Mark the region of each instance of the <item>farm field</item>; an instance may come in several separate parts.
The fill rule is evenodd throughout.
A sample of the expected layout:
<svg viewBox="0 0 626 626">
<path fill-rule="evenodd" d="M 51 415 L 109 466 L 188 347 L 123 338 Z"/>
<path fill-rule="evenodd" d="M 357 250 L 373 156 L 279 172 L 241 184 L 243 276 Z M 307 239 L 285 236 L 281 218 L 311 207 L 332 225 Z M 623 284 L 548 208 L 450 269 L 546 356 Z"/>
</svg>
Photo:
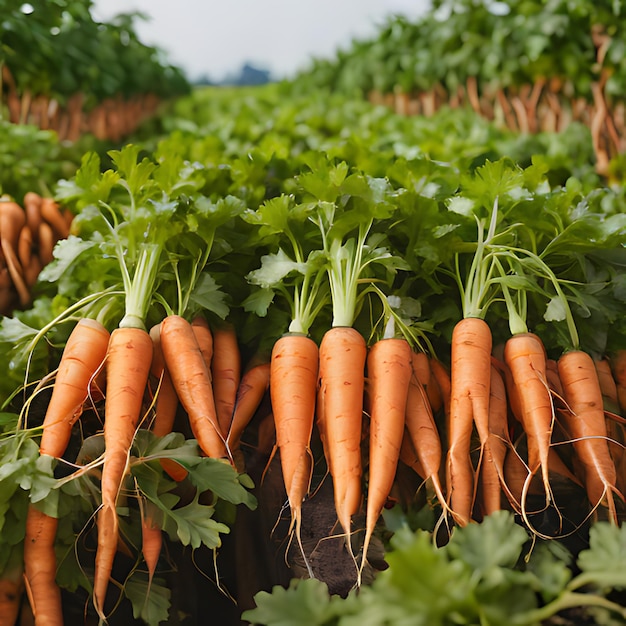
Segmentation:
<svg viewBox="0 0 626 626">
<path fill-rule="evenodd" d="M 570 50 L 590 79 L 568 84 L 578 73 L 551 65 L 547 41 L 534 41 L 534 65 L 506 73 L 500 91 L 492 76 L 441 62 L 439 73 L 413 83 L 391 66 L 392 48 L 405 41 L 404 70 L 418 33 L 447 23 L 449 43 L 473 26 L 461 7 L 445 22 L 430 14 L 415 24 L 392 18 L 376 42 L 354 42 L 353 48 L 289 81 L 248 88 L 186 86 L 174 67 L 153 65 L 154 77 L 171 77 L 170 89 L 141 104 L 151 89 L 126 94 L 120 72 L 119 96 L 73 99 L 76 79 L 65 94 L 44 88 L 6 53 L 3 61 L 3 116 L 0 122 L 0 313 L 0 624 L 242 624 L 277 625 L 620 624 L 626 622 L 626 454 L 626 222 L 617 51 L 623 33 L 612 26 L 616 8 L 581 3 L 577 14 L 564 13 L 562 5 L 512 4 L 501 25 L 488 9 L 475 8 L 496 35 L 517 15 L 578 29 L 580 53 Z M 378 68 L 376 58 L 390 59 L 388 83 L 365 78 L 359 67 Z M 532 82 L 552 66 L 571 99 L 549 97 L 557 81 Z M 531 101 L 515 85 L 539 84 Z M 561 125 L 544 122 L 549 108 Z M 152 57 L 137 41 L 139 59 Z"/>
</svg>

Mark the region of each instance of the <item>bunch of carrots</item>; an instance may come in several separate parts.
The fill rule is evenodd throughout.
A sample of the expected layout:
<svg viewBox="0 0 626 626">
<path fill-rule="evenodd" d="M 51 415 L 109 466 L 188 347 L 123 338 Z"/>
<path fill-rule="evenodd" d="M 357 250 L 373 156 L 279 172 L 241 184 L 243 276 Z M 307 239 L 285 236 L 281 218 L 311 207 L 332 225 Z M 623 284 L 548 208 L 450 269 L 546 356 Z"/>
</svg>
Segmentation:
<svg viewBox="0 0 626 626">
<path fill-rule="evenodd" d="M 23 200 L 23 207 L 8 196 L 0 196 L 0 314 L 9 316 L 16 307 L 25 308 L 33 301 L 31 291 L 41 271 L 53 258 L 53 249 L 57 241 L 65 238 L 69 235 L 73 214 L 68 210 L 63 208 L 51 197 L 43 197 L 35 192 L 27 192 Z"/>
</svg>

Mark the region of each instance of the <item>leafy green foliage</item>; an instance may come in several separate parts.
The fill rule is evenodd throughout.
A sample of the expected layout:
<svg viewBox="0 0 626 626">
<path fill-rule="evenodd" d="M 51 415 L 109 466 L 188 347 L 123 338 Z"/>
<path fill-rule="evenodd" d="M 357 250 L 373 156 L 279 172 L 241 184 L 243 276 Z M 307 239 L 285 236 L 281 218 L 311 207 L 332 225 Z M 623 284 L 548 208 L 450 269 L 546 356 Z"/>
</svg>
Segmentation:
<svg viewBox="0 0 626 626">
<path fill-rule="evenodd" d="M 589 548 L 579 554 L 578 563 L 581 573 L 574 577 L 567 565 L 567 555 L 562 546 L 543 542 L 530 545 L 526 531 L 516 524 L 511 513 L 501 511 L 486 517 L 482 523 L 455 529 L 445 547 L 436 547 L 429 532 L 419 530 L 414 533 L 405 528 L 397 530 L 392 539 L 392 550 L 387 557 L 389 568 L 380 574 L 371 585 L 350 593 L 346 601 L 339 602 L 337 597 L 330 597 L 323 582 L 312 579 L 291 582 L 288 589 L 276 586 L 271 593 L 261 592 L 255 598 L 257 608 L 244 612 L 243 618 L 253 624 L 269 626 L 304 623 L 340 626 L 418 624 L 430 625 L 473 624 L 500 624 L 535 625 L 566 608 L 596 605 L 614 620 L 625 615 L 623 607 L 607 601 L 604 596 L 593 592 L 579 593 L 574 589 L 594 583 L 601 594 L 624 587 L 623 575 L 618 567 L 623 550 L 624 530 L 605 522 L 593 525 Z"/>
</svg>

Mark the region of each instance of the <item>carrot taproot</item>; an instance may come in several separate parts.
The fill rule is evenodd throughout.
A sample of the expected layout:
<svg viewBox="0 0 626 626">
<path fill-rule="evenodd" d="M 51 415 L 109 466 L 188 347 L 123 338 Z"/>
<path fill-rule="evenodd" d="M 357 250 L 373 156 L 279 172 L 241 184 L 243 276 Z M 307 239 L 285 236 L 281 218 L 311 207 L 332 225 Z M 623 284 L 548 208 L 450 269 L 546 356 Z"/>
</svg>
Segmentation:
<svg viewBox="0 0 626 626">
<path fill-rule="evenodd" d="M 605 358 L 595 358 L 594 363 L 604 403 L 605 410 L 616 413 L 619 413 L 619 403 L 618 398 L 617 385 L 612 373 L 609 361 Z"/>
<path fill-rule="evenodd" d="M 69 230 L 67 223 L 60 210 L 59 204 L 52 197 L 43 197 L 41 203 L 41 215 L 43 220 L 49 224 L 57 240 L 66 238 L 69 234 Z"/>
<path fill-rule="evenodd" d="M 211 366 L 212 368 L 213 352 L 213 335 L 207 321 L 200 315 L 194 317 L 191 322 L 191 326 L 194 333 L 205 362 L 209 375 L 212 375 Z"/>
<path fill-rule="evenodd" d="M 25 194 L 23 200 L 24 209 L 26 217 L 26 223 L 32 233 L 37 233 L 42 219 L 41 210 L 42 197 L 35 192 L 30 191 Z"/>
<path fill-rule="evenodd" d="M 310 446 L 314 421 L 319 361 L 318 345 L 309 337 L 302 334 L 289 333 L 278 339 L 274 345 L 270 361 L 270 396 L 276 432 L 276 444 L 279 452 L 282 474 L 291 514 L 290 533 L 293 529 L 306 563 L 301 541 L 301 521 L 302 503 L 308 491 L 310 483 L 313 461 Z"/>
<path fill-rule="evenodd" d="M 101 493 L 102 503 L 97 515 L 97 545 L 93 589 L 94 606 L 103 619 L 105 600 L 119 538 L 119 523 L 116 506 L 122 483 L 128 469 L 130 450 L 141 415 L 144 394 L 148 381 L 153 354 L 153 344 L 148 332 L 140 327 L 117 327 L 111 334 L 107 354 L 107 372 L 104 429 L 105 450 L 101 481 Z"/>
<path fill-rule="evenodd" d="M 231 423 L 241 375 L 241 357 L 236 333 L 233 324 L 225 324 L 217 327 L 213 330 L 213 356 L 211 364 L 211 370 L 216 410 L 220 432 L 226 438 Z"/>
<path fill-rule="evenodd" d="M 270 362 L 261 362 L 247 369 L 242 376 L 237 394 L 232 420 L 227 439 L 228 448 L 232 451 L 238 449 L 242 434 L 254 415 L 270 385 Z"/>
<path fill-rule="evenodd" d="M 160 338 L 160 324 L 155 324 L 149 332 L 153 345 L 153 357 L 151 365 L 151 375 L 158 380 L 154 419 L 151 424 L 151 430 L 157 436 L 162 437 L 172 432 L 179 403 L 179 400 L 168 370 L 165 365 Z M 174 460 L 167 458 L 161 458 L 160 464 L 169 476 L 178 482 L 184 480 L 188 474 L 187 470 Z"/>
<path fill-rule="evenodd" d="M 367 552 L 377 522 L 389 495 L 395 478 L 404 431 L 410 380 L 412 376 L 412 350 L 409 343 L 404 338 L 386 338 L 375 342 L 368 350 L 366 363 L 367 369 L 367 394 L 370 402 L 369 443 L 369 460 L 365 534 L 363 548 L 363 565 L 367 557 Z"/>
<path fill-rule="evenodd" d="M 505 362 L 510 372 L 511 390 L 514 394 L 519 405 L 519 419 L 527 438 L 529 478 L 540 470 L 546 498 L 546 506 L 553 500 L 549 477 L 549 453 L 554 421 L 554 409 L 546 372 L 546 352 L 542 341 L 535 333 L 526 332 L 511 336 L 506 342 L 504 352 Z"/>
<path fill-rule="evenodd" d="M 584 466 L 586 490 L 592 507 L 606 503 L 610 520 L 618 523 L 617 512 L 615 507 L 614 494 L 623 499 L 616 486 L 617 479 L 615 466 L 610 454 L 604 413 L 602 392 L 593 359 L 589 354 L 580 350 L 572 350 L 563 354 L 558 360 L 558 368 L 568 409 L 562 413 L 567 429 L 573 440 L 573 445 L 578 457 Z"/>
<path fill-rule="evenodd" d="M 39 226 L 37 237 L 39 255 L 41 262 L 44 266 L 50 263 L 54 258 L 53 252 L 55 244 L 55 240 L 54 233 L 50 225 L 46 222 L 42 221 Z"/>
<path fill-rule="evenodd" d="M 419 459 L 408 430 L 405 428 L 400 450 L 400 461 L 409 467 L 425 481 L 427 478 L 427 472 L 422 465 Z"/>
<path fill-rule="evenodd" d="M 365 340 L 357 330 L 351 327 L 336 326 L 325 332 L 319 347 L 319 371 L 320 399 L 323 405 L 322 411 L 325 436 L 325 449 L 328 455 L 328 463 L 333 481 L 335 506 L 338 520 L 346 535 L 350 534 L 352 516 L 359 510 L 362 497 L 361 479 L 362 475 L 361 443 L 365 365 L 367 352 Z"/>
<path fill-rule="evenodd" d="M 505 464 L 507 453 L 513 446 L 509 432 L 507 395 L 504 379 L 499 367 L 492 363 L 491 372 L 489 411 L 488 432 L 484 443 L 485 463 L 494 466 L 487 470 L 489 474 L 486 481 L 483 481 L 483 503 L 486 514 L 493 512 L 501 504 L 501 495 L 503 491 L 513 509 L 519 512 L 520 504 L 506 482 L 505 471 Z M 494 472 L 498 479 L 498 485 L 494 479 Z"/>
<path fill-rule="evenodd" d="M 435 493 L 442 507 L 446 509 L 446 500 L 439 474 L 441 467 L 443 452 L 440 435 L 436 425 L 424 381 L 429 381 L 432 374 L 429 358 L 423 353 L 413 352 L 411 356 L 411 376 L 406 400 L 405 417 L 406 430 L 411 446 L 416 455 L 423 472 L 423 480 L 430 480 Z"/>
<path fill-rule="evenodd" d="M 187 413 L 192 431 L 203 453 L 210 457 L 219 458 L 228 457 L 225 440 L 221 433 L 218 423 L 211 379 L 191 324 L 181 316 L 169 315 L 161 323 L 161 345 L 165 361 L 181 404 Z"/>
<path fill-rule="evenodd" d="M 77 323 L 67 340 L 56 374 L 52 394 L 44 417 L 39 454 L 60 457 L 64 454 L 70 439 L 72 427 L 81 414 L 90 390 L 91 383 L 104 362 L 110 337 L 105 327 L 96 320 L 84 318 Z M 25 575 L 34 614 L 38 625 L 63 623 L 60 591 L 56 583 L 56 558 L 54 548 L 58 520 L 40 511 L 34 505 L 30 505 L 27 512 L 24 546 L 24 561 Z"/>
<path fill-rule="evenodd" d="M 430 357 L 429 362 L 430 369 L 433 378 L 441 395 L 441 402 L 445 415 L 449 415 L 450 405 L 451 384 L 450 373 L 444 364 L 439 360 L 433 357 Z M 433 406 L 433 411 L 435 410 Z"/>
<path fill-rule="evenodd" d="M 6 575 L 6 573 L 0 577 L 0 626 L 15 626 L 18 622 L 24 588 L 24 582 L 21 574 L 15 575 Z"/>
<path fill-rule="evenodd" d="M 143 508 L 141 520 L 142 536 L 142 555 L 148 569 L 148 585 L 150 588 L 157 567 L 163 543 L 163 532 L 158 522 L 160 511 L 156 504 L 150 500 L 146 500 Z"/>
<path fill-rule="evenodd" d="M 467 317 L 457 322 L 453 331 L 451 346 L 451 382 L 450 413 L 448 421 L 448 448 L 446 462 L 446 482 L 448 502 L 454 519 L 461 526 L 466 525 L 471 519 L 475 487 L 475 477 L 470 455 L 470 445 L 474 425 L 488 424 L 491 372 L 492 333 L 484 319 L 473 317 Z"/>
<path fill-rule="evenodd" d="M 32 254 L 33 240 L 31 231 L 27 224 L 21 229 L 18 244 L 18 258 L 23 272 L 25 275 L 26 269 L 30 265 Z M 26 283 L 28 281 L 25 276 Z"/>
<path fill-rule="evenodd" d="M 23 269 L 18 258 L 18 254 L 20 233 L 26 223 L 26 217 L 23 208 L 15 202 L 8 200 L 0 200 L 0 245 L 8 269 L 15 288 L 19 297 L 20 305 L 24 306 L 28 304 L 31 298 L 30 291 L 25 282 L 23 274 Z"/>
</svg>

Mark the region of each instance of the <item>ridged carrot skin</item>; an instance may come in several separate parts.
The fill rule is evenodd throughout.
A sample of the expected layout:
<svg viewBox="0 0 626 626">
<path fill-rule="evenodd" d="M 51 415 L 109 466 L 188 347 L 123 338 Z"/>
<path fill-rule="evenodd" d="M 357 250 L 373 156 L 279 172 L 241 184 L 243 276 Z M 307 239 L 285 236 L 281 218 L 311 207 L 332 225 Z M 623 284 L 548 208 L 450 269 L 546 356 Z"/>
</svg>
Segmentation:
<svg viewBox="0 0 626 626">
<path fill-rule="evenodd" d="M 553 427 L 554 415 L 552 399 L 547 379 L 546 364 L 546 353 L 542 341 L 534 333 L 520 333 L 509 338 L 505 344 L 504 359 L 510 373 L 511 390 L 519 403 L 519 418 L 527 438 L 528 456 L 528 465 L 532 475 L 540 469 L 547 502 L 552 499 L 549 477 L 549 453 Z"/>
<path fill-rule="evenodd" d="M 450 414 L 448 422 L 448 434 L 449 444 L 446 462 L 446 479 L 447 495 L 452 513 L 457 523 L 462 526 L 470 522 L 472 513 L 475 477 L 470 455 L 471 438 L 474 424 L 488 424 L 491 373 L 491 361 L 492 339 L 491 330 L 483 319 L 469 317 L 458 322 L 453 331 L 451 346 L 451 381 Z"/>
<path fill-rule="evenodd" d="M 563 411 L 563 419 L 572 438 L 574 448 L 585 469 L 585 484 L 589 499 L 592 506 L 602 503 L 608 506 L 610 519 L 617 523 L 617 514 L 615 509 L 614 496 L 617 492 L 616 483 L 617 478 L 615 466 L 609 450 L 603 404 L 603 397 L 594 362 L 591 356 L 582 351 L 576 350 L 564 353 L 558 360 L 558 367 L 565 397 L 569 410 Z"/>
<path fill-rule="evenodd" d="M 153 355 L 153 344 L 148 332 L 138 328 L 117 328 L 112 332 L 107 355 L 107 386 L 105 402 L 104 437 L 105 449 L 101 483 L 102 503 L 97 515 L 98 543 L 96 554 L 94 580 L 94 604 L 100 616 L 104 618 L 103 609 L 119 537 L 119 523 L 116 510 L 116 505 L 123 479 L 127 472 L 130 450 L 140 418 Z"/>
<path fill-rule="evenodd" d="M 74 328 L 67 341 L 58 368 L 50 401 L 44 419 L 39 453 L 59 458 L 64 454 L 70 439 L 73 425 L 82 413 L 84 403 L 88 396 L 91 382 L 104 362 L 110 336 L 107 330 L 96 320 L 82 319 Z M 26 581 L 37 626 L 62 625 L 63 620 L 60 590 L 55 580 L 57 566 L 54 545 L 59 521 L 30 505 L 27 514 L 24 547 L 24 562 Z"/>
<path fill-rule="evenodd" d="M 367 355 L 367 393 L 369 400 L 370 423 L 369 430 L 369 461 L 365 535 L 363 547 L 364 562 L 376 524 L 391 490 L 396 474 L 405 425 L 409 384 L 412 376 L 411 347 L 404 338 L 387 338 L 375 342 L 370 348 Z"/>
<path fill-rule="evenodd" d="M 181 403 L 188 415 L 191 428 L 203 453 L 210 457 L 217 458 L 228 457 L 225 441 L 219 430 L 211 380 L 205 361 L 190 323 L 181 316 L 169 315 L 161 323 L 161 345 L 166 365 Z"/>
<path fill-rule="evenodd" d="M 361 443 L 365 365 L 367 352 L 365 340 L 356 329 L 348 327 L 334 327 L 325 333 L 320 345 L 319 396 L 322 403 L 323 427 L 325 434 L 325 449 L 328 454 L 328 464 L 333 479 L 335 504 L 339 522 L 346 534 L 350 534 L 351 518 L 359 509 L 362 497 L 361 480 L 362 476 Z"/>
<path fill-rule="evenodd" d="M 270 395 L 276 431 L 276 441 L 280 455 L 283 478 L 292 516 L 292 523 L 299 532 L 301 504 L 308 491 L 312 466 L 312 457 L 310 445 L 315 413 L 319 356 L 317 344 L 310 338 L 304 335 L 288 334 L 277 340 L 273 349 L 270 362 Z"/>
<path fill-rule="evenodd" d="M 236 333 L 234 327 L 229 324 L 213 329 L 213 354 L 211 366 L 211 372 L 216 410 L 220 431 L 225 439 L 229 431 L 232 418 L 241 376 L 241 357 Z"/>
</svg>

